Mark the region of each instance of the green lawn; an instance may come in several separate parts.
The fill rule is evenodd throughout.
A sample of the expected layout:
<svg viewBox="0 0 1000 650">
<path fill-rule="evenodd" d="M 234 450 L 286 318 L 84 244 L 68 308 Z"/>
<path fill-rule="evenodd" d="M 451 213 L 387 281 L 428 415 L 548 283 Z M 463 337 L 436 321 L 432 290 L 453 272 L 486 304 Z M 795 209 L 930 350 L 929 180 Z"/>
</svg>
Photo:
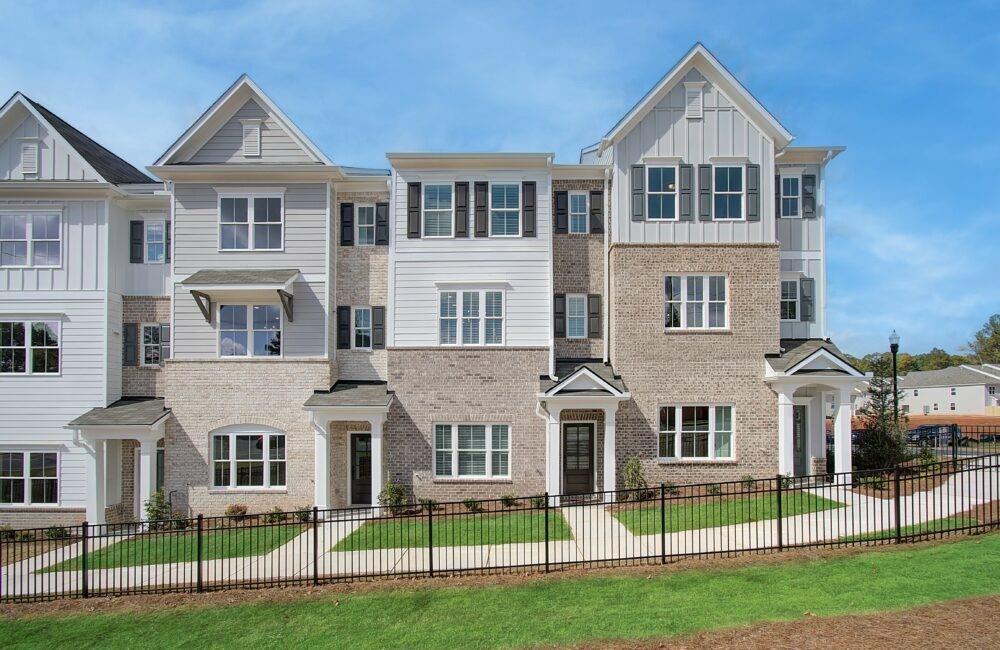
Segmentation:
<svg viewBox="0 0 1000 650">
<path fill-rule="evenodd" d="M 99 569 L 179 562 L 193 562 L 197 559 L 196 532 L 170 532 L 131 539 L 88 553 L 88 568 Z M 251 527 L 208 531 L 203 532 L 203 559 L 209 560 L 258 555 L 269 552 L 300 534 L 303 528 L 298 524 L 290 525 Z M 42 572 L 79 570 L 81 566 L 80 556 L 48 568 Z"/>
<path fill-rule="evenodd" d="M 809 561 L 752 565 L 734 569 L 690 569 L 660 574 L 617 576 L 613 573 L 584 577 L 562 576 L 516 585 L 449 587 L 445 579 L 433 587 L 406 588 L 400 585 L 355 595 L 343 591 L 282 602 L 255 601 L 239 605 L 185 606 L 147 612 L 93 613 L 0 620 L 0 638 L 6 638 L 5 647 L 218 647 L 235 645 L 258 648 L 278 648 L 331 645 L 354 648 L 523 647 L 671 636 L 759 622 L 801 619 L 805 615 L 830 616 L 904 609 L 946 600 L 1000 593 L 1000 533 L 967 538 L 932 546 L 885 548 L 860 554 Z"/>
<path fill-rule="evenodd" d="M 934 533 L 951 529 L 976 525 L 978 521 L 974 518 L 966 517 L 948 517 L 908 526 L 901 527 L 901 536 L 929 533 Z M 884 539 L 893 539 L 895 535 L 895 528 L 863 534 L 841 537 L 838 541 L 846 542 L 859 541 L 868 541 Z"/>
<path fill-rule="evenodd" d="M 493 514 L 435 516 L 433 524 L 433 543 L 435 547 L 534 542 L 545 542 L 545 515 L 541 512 L 509 512 Z M 350 551 L 408 547 L 419 548 L 428 546 L 428 524 L 426 515 L 414 518 L 377 520 L 367 522 L 334 546 L 334 551 Z M 549 536 L 551 540 L 570 540 L 572 536 L 569 526 L 557 511 L 549 511 Z"/>
<path fill-rule="evenodd" d="M 777 500 L 774 494 L 764 496 L 736 498 L 718 498 L 708 503 L 694 503 L 683 501 L 672 503 L 668 501 L 666 507 L 666 532 L 675 532 L 773 519 L 777 518 Z M 615 517 L 633 534 L 646 535 L 661 532 L 660 505 L 658 501 L 644 506 L 628 507 L 615 513 Z M 788 491 L 782 495 L 782 516 L 786 517 L 842 507 L 844 505 L 806 492 Z"/>
</svg>

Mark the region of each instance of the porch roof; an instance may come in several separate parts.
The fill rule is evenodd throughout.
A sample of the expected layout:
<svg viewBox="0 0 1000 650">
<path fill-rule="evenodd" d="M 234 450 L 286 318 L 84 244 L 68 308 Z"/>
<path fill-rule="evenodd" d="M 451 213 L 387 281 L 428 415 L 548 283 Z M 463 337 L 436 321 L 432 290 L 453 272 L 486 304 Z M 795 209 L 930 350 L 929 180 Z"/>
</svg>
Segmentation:
<svg viewBox="0 0 1000 650">
<path fill-rule="evenodd" d="M 68 423 L 69 427 L 135 426 L 153 426 L 170 414 L 170 410 L 164 407 L 164 398 L 156 398 L 144 397 L 140 398 L 128 397 L 119 400 L 106 407 L 92 409 Z"/>
<path fill-rule="evenodd" d="M 599 359 L 566 359 L 556 359 L 556 380 L 548 375 L 540 376 L 540 393 L 545 394 L 551 393 L 555 388 L 565 383 L 577 374 L 581 369 L 585 369 L 616 390 L 620 393 L 626 393 L 627 389 L 620 376 L 615 373 L 613 367 Z M 565 386 L 559 393 L 565 395 L 609 395 L 608 391 L 591 386 L 582 389 Z"/>
<path fill-rule="evenodd" d="M 283 288 L 299 274 L 299 269 L 202 269 L 192 274 L 183 281 L 183 285 L 228 286 L 236 287 L 248 285 L 253 286 L 263 286 L 274 285 L 274 288 Z"/>
<path fill-rule="evenodd" d="M 394 396 L 394 391 L 388 390 L 386 382 L 366 381 L 338 381 L 328 390 L 318 390 L 306 400 L 305 407 L 388 407 Z"/>
<path fill-rule="evenodd" d="M 776 355 L 768 355 L 765 360 L 775 372 L 785 372 L 799 364 L 821 350 L 825 351 L 853 369 L 860 374 L 864 374 L 849 362 L 843 352 L 829 339 L 780 339 L 781 352 Z M 837 369 L 825 369 L 821 372 L 829 373 L 848 374 L 847 372 Z M 815 372 L 816 371 L 803 370 L 799 373 Z"/>
</svg>

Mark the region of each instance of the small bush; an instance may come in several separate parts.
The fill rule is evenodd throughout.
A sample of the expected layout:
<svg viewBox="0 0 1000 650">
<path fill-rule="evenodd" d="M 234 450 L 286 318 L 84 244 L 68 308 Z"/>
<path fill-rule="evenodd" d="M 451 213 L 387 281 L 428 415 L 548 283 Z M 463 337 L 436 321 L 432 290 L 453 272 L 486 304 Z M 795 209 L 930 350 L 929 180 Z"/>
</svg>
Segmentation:
<svg viewBox="0 0 1000 650">
<path fill-rule="evenodd" d="M 388 507 L 392 513 L 398 512 L 407 502 L 407 494 L 406 487 L 399 483 L 392 481 L 388 481 L 384 486 L 378 497 L 378 502 L 381 506 Z"/>
<path fill-rule="evenodd" d="M 501 504 L 505 508 L 512 508 L 518 505 L 517 497 L 509 494 L 505 494 L 500 497 Z"/>
<path fill-rule="evenodd" d="M 463 505 L 468 511 L 473 513 L 481 511 L 481 505 L 479 501 L 473 498 L 469 498 L 462 501 Z"/>
<path fill-rule="evenodd" d="M 237 522 L 244 520 L 247 516 L 248 508 L 246 504 L 228 504 L 226 507 L 224 512 L 225 516 L 229 517 L 232 521 Z"/>
<path fill-rule="evenodd" d="M 650 497 L 650 492 L 648 489 L 648 484 L 644 476 L 640 460 L 636 457 L 630 457 L 625 466 L 623 479 L 626 492 L 624 500 L 632 500 L 639 501 L 644 500 Z"/>
<path fill-rule="evenodd" d="M 190 519 L 174 519 L 172 522 L 172 528 L 175 530 L 184 530 L 193 525 Z"/>
<path fill-rule="evenodd" d="M 273 509 L 264 515 L 264 523 L 270 524 L 283 523 L 286 519 L 286 513 L 276 506 Z"/>
<path fill-rule="evenodd" d="M 874 490 L 882 491 L 886 489 L 886 479 L 884 475 L 877 473 L 860 476 L 857 483 L 861 487 L 867 487 Z"/>
<path fill-rule="evenodd" d="M 792 487 L 793 481 L 793 476 L 786 475 L 781 477 L 780 481 L 780 485 L 782 489 L 787 489 Z"/>
<path fill-rule="evenodd" d="M 539 509 L 545 509 L 547 502 L 547 498 L 543 495 L 539 495 L 530 497 L 530 503 L 532 508 Z"/>
<path fill-rule="evenodd" d="M 722 492 L 722 488 L 721 484 L 717 483 L 711 483 L 706 486 L 706 493 L 711 496 L 721 496 Z"/>
<path fill-rule="evenodd" d="M 294 517 L 301 523 L 307 523 L 311 521 L 312 515 L 312 508 L 308 506 L 301 506 L 294 511 Z"/>
<path fill-rule="evenodd" d="M 921 448 L 917 456 L 917 460 L 921 466 L 925 467 L 925 468 L 938 462 L 938 459 L 933 448 L 928 445 Z"/>
<path fill-rule="evenodd" d="M 680 490 L 675 483 L 668 481 L 664 483 L 666 494 L 672 496 L 676 496 L 680 494 Z"/>
<path fill-rule="evenodd" d="M 756 481 L 752 475 L 746 474 L 741 477 L 741 485 L 744 490 L 748 491 L 753 490 L 756 486 Z"/>
<path fill-rule="evenodd" d="M 157 491 L 152 493 L 149 500 L 145 503 L 144 508 L 148 525 L 150 530 L 158 530 L 167 526 L 164 522 L 170 519 L 172 515 L 170 505 L 162 491 Z"/>
<path fill-rule="evenodd" d="M 15 532 L 14 539 L 15 541 L 24 542 L 31 541 L 35 538 L 32 532 L 27 530 L 19 530 Z"/>
<path fill-rule="evenodd" d="M 438 503 L 435 499 L 429 498 L 422 498 L 418 500 L 418 502 L 424 512 L 428 513 L 432 512 L 437 509 Z"/>
<path fill-rule="evenodd" d="M 7 525 L 3 525 L 5 526 L 0 526 L 0 541 L 13 541 L 15 538 L 15 533 L 12 527 Z"/>
<path fill-rule="evenodd" d="M 59 526 L 52 526 L 44 530 L 44 535 L 47 539 L 54 540 L 60 540 L 68 538 L 69 534 L 66 528 Z"/>
</svg>

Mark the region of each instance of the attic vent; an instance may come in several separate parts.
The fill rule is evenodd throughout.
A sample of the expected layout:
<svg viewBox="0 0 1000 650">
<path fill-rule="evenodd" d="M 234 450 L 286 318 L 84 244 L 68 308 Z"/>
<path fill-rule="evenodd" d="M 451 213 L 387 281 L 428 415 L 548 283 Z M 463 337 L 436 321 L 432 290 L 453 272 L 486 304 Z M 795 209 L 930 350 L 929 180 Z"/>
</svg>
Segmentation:
<svg viewBox="0 0 1000 650">
<path fill-rule="evenodd" d="M 691 119 L 701 119 L 703 116 L 703 101 L 702 82 L 689 82 L 685 84 L 685 100 L 686 118 Z"/>
<path fill-rule="evenodd" d="M 260 143 L 261 145 L 260 120 L 242 120 L 243 128 L 243 153 L 244 157 L 259 157 L 261 153 Z"/>
<path fill-rule="evenodd" d="M 21 171 L 23 175 L 34 175 L 38 173 L 38 141 L 21 142 Z"/>
</svg>

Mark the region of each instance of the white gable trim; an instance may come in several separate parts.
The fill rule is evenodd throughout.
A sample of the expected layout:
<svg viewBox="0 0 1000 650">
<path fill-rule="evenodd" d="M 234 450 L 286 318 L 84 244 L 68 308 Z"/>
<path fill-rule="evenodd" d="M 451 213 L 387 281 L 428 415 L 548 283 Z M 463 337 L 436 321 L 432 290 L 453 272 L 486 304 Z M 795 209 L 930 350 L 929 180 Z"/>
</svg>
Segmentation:
<svg viewBox="0 0 1000 650">
<path fill-rule="evenodd" d="M 820 348 L 790 368 L 785 371 L 784 375 L 792 375 L 813 361 L 821 358 L 831 364 L 855 377 L 863 377 L 864 375 L 836 356 L 824 348 Z"/>
<path fill-rule="evenodd" d="M 544 395 L 548 397 L 555 396 L 567 389 L 571 389 L 572 385 L 586 379 L 591 381 L 602 389 L 607 391 L 613 396 L 622 396 L 624 394 L 616 388 L 587 367 L 581 367 L 547 391 Z"/>
<path fill-rule="evenodd" d="M 253 81 L 248 75 L 243 74 L 182 134 L 154 164 L 154 167 L 174 163 L 173 158 L 189 144 L 202 141 L 206 125 L 230 104 L 234 96 L 244 88 L 248 89 L 263 106 L 280 124 L 287 131 L 291 138 L 317 162 L 327 165 L 334 166 L 333 162 L 310 140 L 298 128 L 281 110 Z M 232 116 L 241 106 L 233 106 L 227 118 Z M 215 129 L 204 138 L 206 142 L 219 129 Z"/>
</svg>

